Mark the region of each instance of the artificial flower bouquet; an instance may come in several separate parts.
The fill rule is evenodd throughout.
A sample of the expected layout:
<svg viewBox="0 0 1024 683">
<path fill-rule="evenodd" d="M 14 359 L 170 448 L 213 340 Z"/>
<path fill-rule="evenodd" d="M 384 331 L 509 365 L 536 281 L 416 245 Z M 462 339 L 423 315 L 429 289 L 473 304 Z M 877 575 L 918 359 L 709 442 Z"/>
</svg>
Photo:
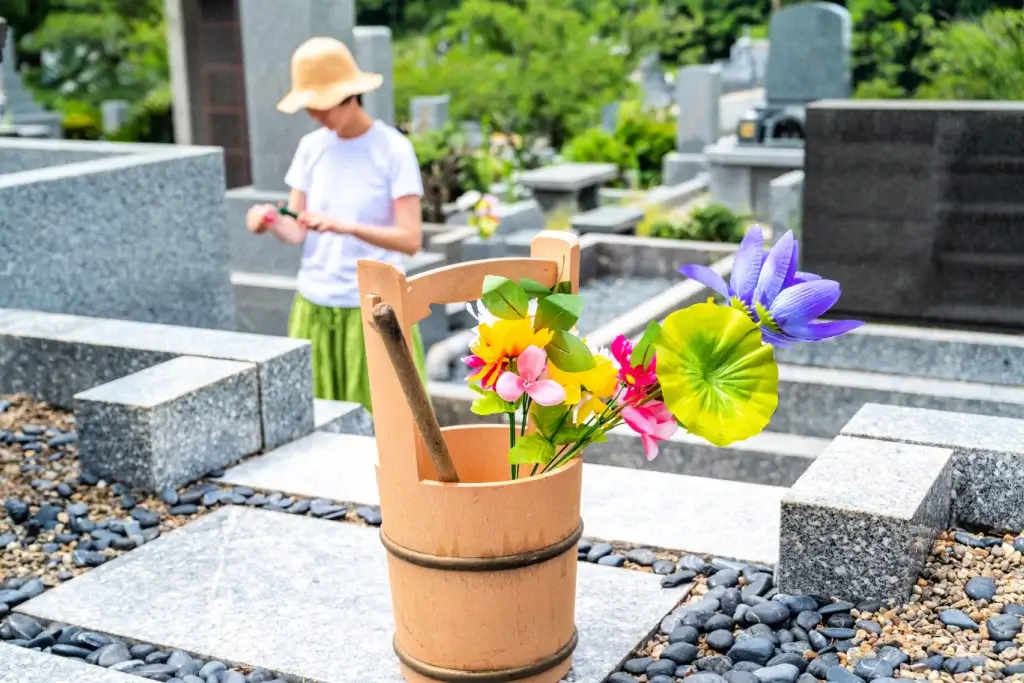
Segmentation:
<svg viewBox="0 0 1024 683">
<path fill-rule="evenodd" d="M 858 320 L 818 321 L 840 298 L 840 283 L 797 271 L 798 243 L 789 231 L 765 254 L 761 229 L 755 225 L 745 236 L 736 254 L 729 284 L 707 266 L 682 266 L 679 272 L 709 287 L 723 298 L 716 304 L 713 299 L 670 313 L 661 324 L 652 322 L 636 343 L 620 335 L 607 350 L 591 348 L 575 331 L 584 303 L 565 281 L 549 289 L 536 281 L 487 276 L 481 301 L 469 309 L 479 323 L 465 363 L 470 369 L 469 384 L 479 395 L 471 410 L 478 415 L 506 414 L 509 425 L 509 461 L 511 479 L 549 472 L 580 456 L 588 445 L 604 440 L 607 431 L 623 423 L 640 435 L 648 460 L 657 456 L 658 442 L 673 437 L 679 426 L 719 447 L 754 436 L 767 426 L 778 404 L 778 371 L 773 347 L 831 339 L 862 325 Z"/>
</svg>

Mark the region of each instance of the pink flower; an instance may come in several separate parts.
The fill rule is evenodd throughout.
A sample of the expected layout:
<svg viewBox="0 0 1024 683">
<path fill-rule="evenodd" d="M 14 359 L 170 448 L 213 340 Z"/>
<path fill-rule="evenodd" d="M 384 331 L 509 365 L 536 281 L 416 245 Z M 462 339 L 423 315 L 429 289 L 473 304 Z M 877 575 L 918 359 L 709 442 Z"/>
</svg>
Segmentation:
<svg viewBox="0 0 1024 683">
<path fill-rule="evenodd" d="M 658 455 L 658 447 L 657 442 L 671 437 L 679 429 L 675 418 L 664 403 L 659 401 L 651 401 L 640 406 L 627 406 L 621 412 L 621 417 L 632 429 L 640 435 L 646 456 L 648 460 L 652 460 Z"/>
<path fill-rule="evenodd" d="M 634 366 L 631 362 L 631 357 L 633 350 L 633 344 L 623 335 L 618 335 L 611 345 L 611 352 L 619 367 L 619 378 L 626 388 L 626 394 L 623 400 L 627 403 L 633 403 L 645 397 L 648 391 L 657 381 L 655 370 L 655 360 L 653 353 L 647 366 L 640 365 Z"/>
<path fill-rule="evenodd" d="M 518 374 L 506 370 L 495 383 L 495 391 L 503 399 L 510 402 L 518 400 L 524 393 L 541 406 L 554 406 L 564 402 L 566 398 L 565 390 L 561 385 L 551 379 L 540 379 L 547 367 L 547 356 L 544 350 L 532 345 L 525 348 L 518 357 L 517 364 Z"/>
</svg>

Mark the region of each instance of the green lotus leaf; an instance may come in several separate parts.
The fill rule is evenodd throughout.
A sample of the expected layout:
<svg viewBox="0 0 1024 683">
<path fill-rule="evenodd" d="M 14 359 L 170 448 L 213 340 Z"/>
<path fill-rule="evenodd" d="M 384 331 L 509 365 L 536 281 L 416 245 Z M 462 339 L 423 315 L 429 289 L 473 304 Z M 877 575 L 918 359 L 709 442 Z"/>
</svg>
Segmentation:
<svg viewBox="0 0 1024 683">
<path fill-rule="evenodd" d="M 778 369 L 771 346 L 763 342 L 760 328 L 739 310 L 702 302 L 670 314 L 663 323 L 661 333 L 655 342 L 656 354 L 656 371 L 667 407 L 687 430 L 717 446 L 725 446 L 758 434 L 766 427 L 778 404 Z"/>
</svg>

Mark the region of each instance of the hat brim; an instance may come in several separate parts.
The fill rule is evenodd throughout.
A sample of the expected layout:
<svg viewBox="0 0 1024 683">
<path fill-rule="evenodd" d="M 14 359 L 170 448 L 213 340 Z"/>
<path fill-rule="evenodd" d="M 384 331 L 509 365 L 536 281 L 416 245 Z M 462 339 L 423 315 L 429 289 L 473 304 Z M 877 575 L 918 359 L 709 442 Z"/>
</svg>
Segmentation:
<svg viewBox="0 0 1024 683">
<path fill-rule="evenodd" d="M 320 90 L 291 90 L 277 105 L 277 109 L 284 113 L 293 114 L 302 109 L 327 110 L 339 104 L 348 97 L 364 94 L 377 89 L 383 84 L 383 76 L 378 74 L 362 73 L 354 79 L 342 82 Z"/>
</svg>

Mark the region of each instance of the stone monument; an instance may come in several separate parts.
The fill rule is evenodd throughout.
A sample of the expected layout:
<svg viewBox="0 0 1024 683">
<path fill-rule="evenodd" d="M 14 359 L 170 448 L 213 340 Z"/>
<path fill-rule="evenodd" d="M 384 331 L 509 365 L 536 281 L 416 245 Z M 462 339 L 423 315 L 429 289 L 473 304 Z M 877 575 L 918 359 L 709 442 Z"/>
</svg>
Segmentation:
<svg viewBox="0 0 1024 683">
<path fill-rule="evenodd" d="M 823 99 L 848 99 L 852 91 L 851 44 L 852 36 L 852 22 L 849 12 L 843 7 L 828 2 L 808 2 L 783 8 L 773 14 L 769 28 L 770 50 L 765 78 L 765 105 L 752 110 L 740 120 L 737 129 L 737 139 L 740 145 L 803 146 L 805 107 L 811 102 Z"/>
<path fill-rule="evenodd" d="M 681 68 L 675 77 L 675 93 L 677 108 L 677 132 L 676 151 L 665 156 L 663 162 L 663 185 L 672 186 L 693 180 L 705 167 L 704 148 L 717 142 L 720 128 L 721 69 L 720 65 L 694 65 Z"/>
</svg>

